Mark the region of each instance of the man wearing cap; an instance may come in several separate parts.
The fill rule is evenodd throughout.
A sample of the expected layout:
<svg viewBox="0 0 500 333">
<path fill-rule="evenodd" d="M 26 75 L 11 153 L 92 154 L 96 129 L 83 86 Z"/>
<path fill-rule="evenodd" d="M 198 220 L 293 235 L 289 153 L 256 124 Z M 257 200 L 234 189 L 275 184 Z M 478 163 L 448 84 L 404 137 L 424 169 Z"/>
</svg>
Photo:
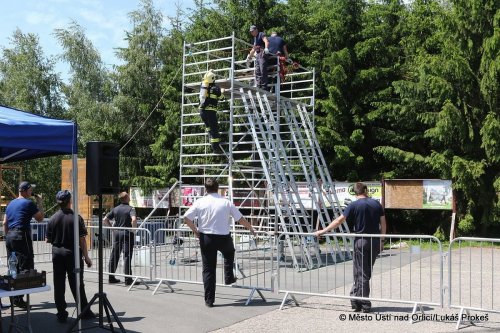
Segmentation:
<svg viewBox="0 0 500 333">
<path fill-rule="evenodd" d="M 125 279 L 125 285 L 130 285 L 133 283 L 131 265 L 131 261 L 133 253 L 134 239 L 134 233 L 130 230 L 123 229 L 119 230 L 113 230 L 113 243 L 109 265 L 109 272 L 113 273 L 116 271 L 121 252 L 123 252 L 124 270 L 124 274 L 128 276 Z M 118 196 L 120 204 L 112 209 L 110 213 L 107 214 L 103 221 L 106 225 L 118 228 L 137 228 L 137 220 L 135 208 L 129 205 L 130 198 L 127 192 L 121 192 Z M 108 283 L 112 284 L 120 282 L 114 275 L 109 275 Z M 110 220 L 116 221 L 111 226 Z M 134 284 L 139 284 L 139 282 L 135 282 Z"/>
<path fill-rule="evenodd" d="M 67 190 L 60 191 L 55 195 L 60 208 L 61 209 L 51 216 L 47 229 L 46 238 L 47 242 L 52 244 L 52 254 L 54 286 L 54 295 L 57 311 L 57 320 L 62 323 L 67 322 L 68 312 L 66 311 L 67 305 L 65 298 L 66 274 L 75 301 L 77 301 L 75 270 L 74 243 L 74 213 L 71 207 L 71 193 Z M 86 309 L 88 303 L 85 291 L 83 275 L 84 271 L 83 266 L 83 259 L 89 268 L 92 266 L 92 262 L 88 255 L 87 245 L 85 239 L 87 233 L 82 216 L 78 216 L 79 224 L 80 268 L 80 305 L 82 311 L 87 310 L 80 315 L 83 320 L 96 317 L 90 308 Z"/>
<path fill-rule="evenodd" d="M 259 88 L 266 90 L 268 90 L 268 75 L 267 60 L 269 52 L 269 42 L 264 32 L 260 32 L 255 25 L 252 25 L 249 30 L 253 38 L 253 46 L 247 58 L 247 64 L 255 55 L 255 85 Z"/>
<path fill-rule="evenodd" d="M 38 206 L 30 199 L 32 197 L 33 187 L 29 182 L 24 181 L 19 184 L 18 190 L 19 194 L 17 198 L 11 201 L 7 206 L 3 222 L 4 233 L 6 242 L 7 253 L 7 257 L 10 257 L 11 252 L 15 251 L 18 260 L 18 264 L 17 268 L 18 272 L 34 269 L 34 257 L 32 240 L 31 235 L 31 219 L 33 218 L 40 223 L 44 218 L 41 206 L 41 196 L 35 196 Z M 13 305 L 23 308 L 28 306 L 21 296 L 17 296 L 13 298 Z"/>
</svg>

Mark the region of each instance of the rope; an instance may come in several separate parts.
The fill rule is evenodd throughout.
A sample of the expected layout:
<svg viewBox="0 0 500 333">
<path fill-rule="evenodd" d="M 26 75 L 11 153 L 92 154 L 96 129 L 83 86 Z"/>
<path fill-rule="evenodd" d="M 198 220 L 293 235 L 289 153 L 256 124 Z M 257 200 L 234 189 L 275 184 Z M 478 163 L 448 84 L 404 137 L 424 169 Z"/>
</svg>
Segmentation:
<svg viewBox="0 0 500 333">
<path fill-rule="evenodd" d="M 158 101 L 153 109 L 147 117 L 142 123 L 136 131 L 124 145 L 120 148 L 120 152 L 129 144 L 140 131 L 144 126 L 151 116 L 158 108 L 160 103 L 163 99 L 166 93 L 167 89 L 166 88 L 163 94 Z M 182 67 L 183 66 L 180 66 L 169 84 L 167 88 L 172 86 L 172 84 L 175 79 L 179 73 L 179 72 Z"/>
</svg>

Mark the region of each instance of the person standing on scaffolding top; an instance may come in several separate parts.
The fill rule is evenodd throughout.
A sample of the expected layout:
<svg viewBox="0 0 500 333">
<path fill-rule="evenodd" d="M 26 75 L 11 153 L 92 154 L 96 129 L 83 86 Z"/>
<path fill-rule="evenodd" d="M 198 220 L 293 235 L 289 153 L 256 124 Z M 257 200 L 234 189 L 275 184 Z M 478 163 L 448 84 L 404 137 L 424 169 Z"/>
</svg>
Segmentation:
<svg viewBox="0 0 500 333">
<path fill-rule="evenodd" d="M 287 44 L 282 37 L 279 36 L 276 31 L 273 31 L 268 39 L 269 43 L 269 52 L 273 55 L 280 56 L 280 55 L 285 57 L 285 59 L 289 59 L 288 49 L 287 48 Z"/>
<path fill-rule="evenodd" d="M 290 62 L 287 46 L 287 44 L 284 39 L 279 36 L 276 31 L 273 31 L 268 39 L 269 43 L 269 51 L 272 56 L 275 57 L 272 61 L 279 66 L 279 73 L 281 82 L 283 82 L 285 78 L 286 70 L 284 67 L 286 62 Z M 272 83 L 273 87 L 276 82 L 276 78 Z"/>
<path fill-rule="evenodd" d="M 200 100 L 199 107 L 200 115 L 206 127 L 206 131 L 209 133 L 211 145 L 214 153 L 218 154 L 222 153 L 222 149 L 220 145 L 221 142 L 218 127 L 217 110 L 218 100 L 224 100 L 224 90 L 215 84 L 215 75 L 211 69 L 204 76 L 201 85 L 199 99 Z"/>
<path fill-rule="evenodd" d="M 252 25 L 249 30 L 253 38 L 253 46 L 251 50 L 246 59 L 247 65 L 249 65 L 252 58 L 255 56 L 255 86 L 264 90 L 268 90 L 268 70 L 267 65 L 269 50 L 269 42 L 264 32 L 260 32 L 255 25 Z"/>
</svg>

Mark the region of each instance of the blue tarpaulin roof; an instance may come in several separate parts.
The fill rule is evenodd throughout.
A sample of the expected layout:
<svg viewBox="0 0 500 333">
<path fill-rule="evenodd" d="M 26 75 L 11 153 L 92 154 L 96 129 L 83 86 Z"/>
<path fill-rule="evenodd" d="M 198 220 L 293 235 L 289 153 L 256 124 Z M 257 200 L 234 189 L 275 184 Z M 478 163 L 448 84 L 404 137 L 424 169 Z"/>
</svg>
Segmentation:
<svg viewBox="0 0 500 333">
<path fill-rule="evenodd" d="M 0 106 L 0 163 L 5 163 L 56 155 L 77 154 L 77 125 L 72 121 L 54 119 L 33 114 L 3 106 Z"/>
</svg>

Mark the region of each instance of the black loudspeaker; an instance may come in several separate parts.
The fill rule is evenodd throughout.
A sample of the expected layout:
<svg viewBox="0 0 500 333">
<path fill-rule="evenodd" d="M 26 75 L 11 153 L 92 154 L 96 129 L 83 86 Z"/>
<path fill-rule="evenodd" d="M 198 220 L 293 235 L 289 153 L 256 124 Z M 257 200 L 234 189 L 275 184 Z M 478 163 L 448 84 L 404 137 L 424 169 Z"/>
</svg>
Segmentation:
<svg viewBox="0 0 500 333">
<path fill-rule="evenodd" d="M 120 188 L 119 183 L 119 146 L 116 144 L 108 142 L 98 142 L 88 142 L 86 148 L 86 195 L 113 194 L 119 193 Z"/>
</svg>

